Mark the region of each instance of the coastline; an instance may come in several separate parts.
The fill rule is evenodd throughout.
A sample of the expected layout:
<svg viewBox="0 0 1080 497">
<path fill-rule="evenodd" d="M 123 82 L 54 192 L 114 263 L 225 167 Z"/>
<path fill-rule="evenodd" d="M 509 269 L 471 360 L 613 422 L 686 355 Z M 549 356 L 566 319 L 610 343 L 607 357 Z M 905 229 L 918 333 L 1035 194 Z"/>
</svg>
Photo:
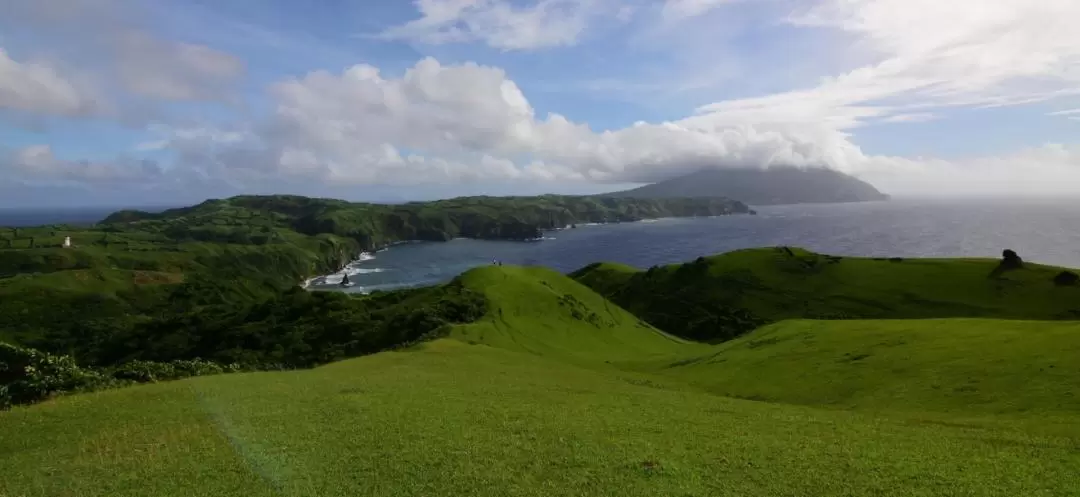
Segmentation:
<svg viewBox="0 0 1080 497">
<path fill-rule="evenodd" d="M 326 278 L 343 272 L 351 265 L 375 259 L 377 254 L 388 250 L 396 246 L 423 243 L 445 243 L 456 240 L 469 240 L 524 243 L 533 243 L 556 240 L 555 236 L 549 235 L 563 231 L 589 227 L 623 224 L 645 224 L 670 220 L 697 218 L 716 218 L 741 215 L 756 215 L 752 210 L 748 212 L 731 213 L 711 215 L 646 217 L 641 219 L 625 220 L 612 220 L 593 222 L 573 223 L 559 227 L 537 228 L 542 235 L 534 238 L 479 238 L 464 236 L 456 236 L 448 240 L 430 240 L 414 239 L 393 241 L 384 243 L 361 252 L 357 258 L 350 261 L 335 271 L 307 278 L 298 283 L 304 290 L 325 290 L 332 291 L 337 288 L 337 283 L 325 283 Z M 359 271 L 355 273 L 349 273 L 350 278 L 362 276 L 370 271 Z M 366 293 L 363 286 L 357 285 L 353 288 L 361 289 L 361 293 Z M 382 272 L 377 269 L 369 272 Z M 316 282 L 321 280 L 325 281 L 321 284 Z"/>
</svg>

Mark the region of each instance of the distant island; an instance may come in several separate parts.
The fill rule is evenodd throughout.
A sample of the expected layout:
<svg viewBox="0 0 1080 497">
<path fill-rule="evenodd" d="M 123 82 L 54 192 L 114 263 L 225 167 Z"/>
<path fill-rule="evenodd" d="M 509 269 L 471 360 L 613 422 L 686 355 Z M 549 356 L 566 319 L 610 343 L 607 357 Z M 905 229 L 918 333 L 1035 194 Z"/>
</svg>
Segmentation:
<svg viewBox="0 0 1080 497">
<path fill-rule="evenodd" d="M 637 198 L 714 197 L 736 198 L 745 203 L 758 206 L 771 205 L 815 203 L 837 203 L 887 200 L 889 196 L 879 191 L 872 185 L 852 176 L 827 168 L 772 167 L 767 169 L 751 168 L 725 169 L 707 169 L 630 190 L 609 193 L 604 196 Z"/>
<path fill-rule="evenodd" d="M 132 210 L 119 211 L 105 218 L 101 224 L 163 233 L 170 239 L 265 244 L 267 228 L 282 228 L 310 236 L 325 234 L 351 239 L 360 250 L 376 249 L 398 241 L 445 241 L 459 237 L 482 239 L 527 240 L 539 238 L 544 230 L 565 228 L 577 223 L 600 223 L 627 222 L 667 217 L 692 217 L 750 213 L 749 207 L 742 202 L 725 198 L 620 199 L 604 197 L 550 195 L 513 197 L 462 197 L 444 200 L 398 204 L 377 204 L 283 195 L 270 196 L 239 196 L 226 199 L 209 200 L 198 205 L 155 213 Z"/>
</svg>

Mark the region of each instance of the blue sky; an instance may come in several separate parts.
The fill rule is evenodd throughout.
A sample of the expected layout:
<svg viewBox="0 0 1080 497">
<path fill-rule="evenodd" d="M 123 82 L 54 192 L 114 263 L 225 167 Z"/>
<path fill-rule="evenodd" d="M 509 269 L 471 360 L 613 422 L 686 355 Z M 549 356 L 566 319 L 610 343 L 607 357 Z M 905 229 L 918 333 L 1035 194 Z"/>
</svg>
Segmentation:
<svg viewBox="0 0 1080 497">
<path fill-rule="evenodd" d="M 706 167 L 831 167 L 866 179 L 896 195 L 1029 194 L 1080 194 L 1080 34 L 1069 21 L 1080 17 L 1080 3 L 1070 0 L 755 0 L 329 0 L 314 2 L 271 0 L 36 0 L 0 0 L 0 206 L 180 204 L 240 193 L 295 193 L 365 200 L 395 200 L 473 194 L 584 193 L 617 189 Z"/>
</svg>

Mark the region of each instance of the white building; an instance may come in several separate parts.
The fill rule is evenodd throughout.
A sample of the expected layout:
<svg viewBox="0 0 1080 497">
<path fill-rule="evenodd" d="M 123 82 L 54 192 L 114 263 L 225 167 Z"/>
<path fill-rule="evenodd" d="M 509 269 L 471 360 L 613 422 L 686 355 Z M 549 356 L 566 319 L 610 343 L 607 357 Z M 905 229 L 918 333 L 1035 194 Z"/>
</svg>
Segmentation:
<svg viewBox="0 0 1080 497">
<path fill-rule="evenodd" d="M 63 245 L 64 248 L 70 248 L 71 246 L 71 240 L 70 236 L 66 236 L 64 240 Z"/>
</svg>

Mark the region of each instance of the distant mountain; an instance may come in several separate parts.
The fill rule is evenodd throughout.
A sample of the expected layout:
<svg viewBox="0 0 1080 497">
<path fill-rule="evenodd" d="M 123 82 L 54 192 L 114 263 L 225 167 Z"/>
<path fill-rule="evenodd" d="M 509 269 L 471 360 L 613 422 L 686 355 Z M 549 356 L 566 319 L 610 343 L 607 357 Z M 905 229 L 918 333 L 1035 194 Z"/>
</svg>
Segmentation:
<svg viewBox="0 0 1080 497">
<path fill-rule="evenodd" d="M 716 169 L 704 170 L 630 190 L 604 194 L 610 197 L 662 198 L 683 197 L 725 197 L 738 200 L 751 205 L 769 205 L 811 203 L 830 203 L 887 200 L 889 196 L 880 192 L 870 184 L 851 176 L 831 169 L 815 168 L 774 167 L 767 169 Z"/>
</svg>

